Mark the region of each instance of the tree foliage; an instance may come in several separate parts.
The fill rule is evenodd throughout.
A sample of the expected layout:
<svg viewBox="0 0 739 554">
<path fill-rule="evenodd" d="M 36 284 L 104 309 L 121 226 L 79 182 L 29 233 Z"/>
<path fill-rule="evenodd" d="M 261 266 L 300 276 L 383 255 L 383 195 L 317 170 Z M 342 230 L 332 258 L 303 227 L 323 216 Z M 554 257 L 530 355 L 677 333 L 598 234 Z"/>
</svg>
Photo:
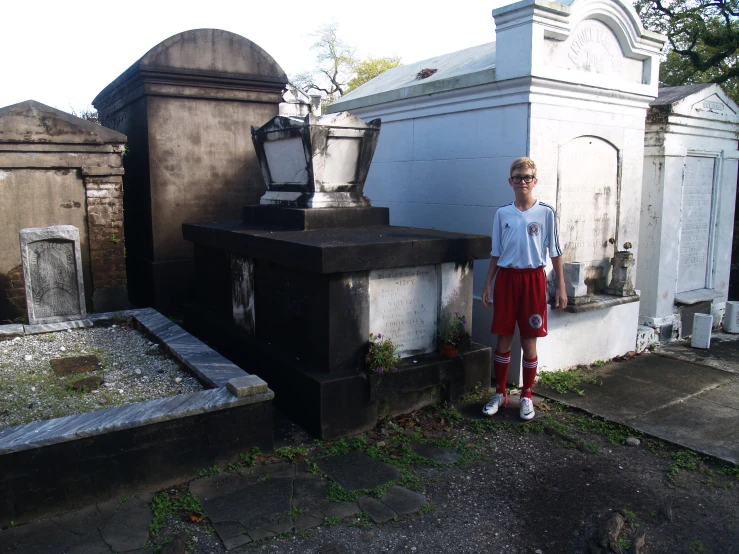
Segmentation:
<svg viewBox="0 0 739 554">
<path fill-rule="evenodd" d="M 400 58 L 377 58 L 369 57 L 363 60 L 357 57 L 355 47 L 347 44 L 339 37 L 339 24 L 334 21 L 318 27 L 312 35 L 316 40 L 310 48 L 316 52 L 316 66 L 314 70 L 300 73 L 293 76 L 290 80 L 293 85 L 307 93 L 314 91 L 321 92 L 328 104 L 329 103 L 387 70 L 401 65 Z"/>
<path fill-rule="evenodd" d="M 402 65 L 399 57 L 385 57 L 375 58 L 371 57 L 364 60 L 358 61 L 354 66 L 355 75 L 347 84 L 344 94 L 345 94 L 355 89 L 386 71 Z"/>
<path fill-rule="evenodd" d="M 739 101 L 739 0 L 638 0 L 635 6 L 645 28 L 667 35 L 668 48 L 660 69 L 660 80 L 663 85 L 672 86 L 711 82 L 721 84 L 735 101 Z"/>
</svg>

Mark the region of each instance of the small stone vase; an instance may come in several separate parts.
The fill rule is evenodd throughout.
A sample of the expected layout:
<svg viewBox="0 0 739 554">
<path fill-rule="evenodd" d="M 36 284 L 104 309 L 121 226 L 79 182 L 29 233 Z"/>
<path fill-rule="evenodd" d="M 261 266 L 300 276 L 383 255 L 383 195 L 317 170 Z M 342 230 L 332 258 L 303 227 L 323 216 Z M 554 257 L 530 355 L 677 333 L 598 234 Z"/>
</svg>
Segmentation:
<svg viewBox="0 0 739 554">
<path fill-rule="evenodd" d="M 446 343 L 442 343 L 440 349 L 442 356 L 446 358 L 457 358 L 459 350 L 458 346 L 452 344 Z"/>
</svg>

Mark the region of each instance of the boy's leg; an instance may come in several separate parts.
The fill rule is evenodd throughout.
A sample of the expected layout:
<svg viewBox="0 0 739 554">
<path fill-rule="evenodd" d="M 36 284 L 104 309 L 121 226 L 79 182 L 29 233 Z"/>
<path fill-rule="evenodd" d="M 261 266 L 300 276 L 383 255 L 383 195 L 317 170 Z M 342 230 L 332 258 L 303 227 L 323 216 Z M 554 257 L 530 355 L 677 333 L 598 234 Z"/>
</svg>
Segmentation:
<svg viewBox="0 0 739 554">
<path fill-rule="evenodd" d="M 503 394 L 507 401 L 506 385 L 511 356 L 511 347 L 513 339 L 513 335 L 499 335 L 496 348 L 493 357 L 493 365 L 496 382 L 496 393 Z"/>
<path fill-rule="evenodd" d="M 496 392 L 490 400 L 483 408 L 483 413 L 487 415 L 494 415 L 501 406 L 505 406 L 507 402 L 506 386 L 508 370 L 510 362 L 510 351 L 516 324 L 518 290 L 515 285 L 515 273 L 501 268 L 496 275 L 493 290 L 493 301 L 494 311 L 491 332 L 497 335 L 497 345 L 493 358 L 493 367 L 496 380 Z"/>
<path fill-rule="evenodd" d="M 546 281 L 544 271 L 537 270 L 526 275 L 528 295 L 523 296 L 518 315 L 518 323 L 521 335 L 521 341 L 523 353 L 522 367 L 523 371 L 523 385 L 521 393 L 521 402 L 520 417 L 525 420 L 532 419 L 535 415 L 532 397 L 532 389 L 538 368 L 537 337 L 543 337 L 547 335 L 547 324 Z"/>
<path fill-rule="evenodd" d="M 521 338 L 523 354 L 522 367 L 523 365 L 523 387 L 520 396 L 531 399 L 532 395 L 532 389 L 535 379 L 538 367 L 537 342 L 537 337 Z"/>
</svg>

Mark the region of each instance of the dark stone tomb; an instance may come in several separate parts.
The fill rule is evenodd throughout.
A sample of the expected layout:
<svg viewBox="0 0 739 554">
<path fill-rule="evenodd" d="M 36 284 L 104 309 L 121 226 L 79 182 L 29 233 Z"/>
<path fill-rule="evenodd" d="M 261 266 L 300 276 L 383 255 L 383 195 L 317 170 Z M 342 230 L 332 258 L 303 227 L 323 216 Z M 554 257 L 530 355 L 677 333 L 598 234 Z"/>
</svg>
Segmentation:
<svg viewBox="0 0 739 554">
<path fill-rule="evenodd" d="M 457 358 L 445 359 L 437 352 L 436 325 L 445 314 L 459 312 L 467 316 L 468 331 L 471 324 L 473 260 L 490 256 L 490 237 L 388 225 L 388 208 L 372 208 L 362 189 L 380 129 L 379 119 L 368 124 L 345 112 L 320 119 L 310 115 L 303 119 L 277 117 L 252 134 L 268 188 L 259 205 L 245 206 L 242 221 L 183 224 L 184 239 L 194 243 L 196 280 L 199 292 L 195 303 L 186 307 L 186 325 L 241 367 L 263 378 L 276 395 L 276 406 L 309 432 L 327 440 L 373 428 L 379 417 L 403 413 L 444 400 L 452 400 L 490 381 L 490 348 L 474 343 L 462 348 Z M 401 362 L 395 372 L 371 376 L 365 362 L 370 333 L 388 335 L 400 348 Z"/>
</svg>

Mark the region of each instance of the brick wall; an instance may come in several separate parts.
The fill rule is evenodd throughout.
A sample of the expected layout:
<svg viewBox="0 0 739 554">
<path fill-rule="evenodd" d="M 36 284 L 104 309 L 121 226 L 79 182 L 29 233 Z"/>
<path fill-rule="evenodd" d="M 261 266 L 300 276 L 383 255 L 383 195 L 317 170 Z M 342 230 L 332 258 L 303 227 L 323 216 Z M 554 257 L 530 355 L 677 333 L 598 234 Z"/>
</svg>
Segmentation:
<svg viewBox="0 0 739 554">
<path fill-rule="evenodd" d="M 18 265 L 6 274 L 0 273 L 0 325 L 14 322 L 23 317 L 26 313 L 25 290 L 22 265 Z"/>
<path fill-rule="evenodd" d="M 122 182 L 121 176 L 110 176 L 106 177 L 85 177 L 87 205 L 88 233 L 93 290 L 108 289 L 119 287 L 126 287 L 126 275 L 124 249 Z"/>
</svg>

